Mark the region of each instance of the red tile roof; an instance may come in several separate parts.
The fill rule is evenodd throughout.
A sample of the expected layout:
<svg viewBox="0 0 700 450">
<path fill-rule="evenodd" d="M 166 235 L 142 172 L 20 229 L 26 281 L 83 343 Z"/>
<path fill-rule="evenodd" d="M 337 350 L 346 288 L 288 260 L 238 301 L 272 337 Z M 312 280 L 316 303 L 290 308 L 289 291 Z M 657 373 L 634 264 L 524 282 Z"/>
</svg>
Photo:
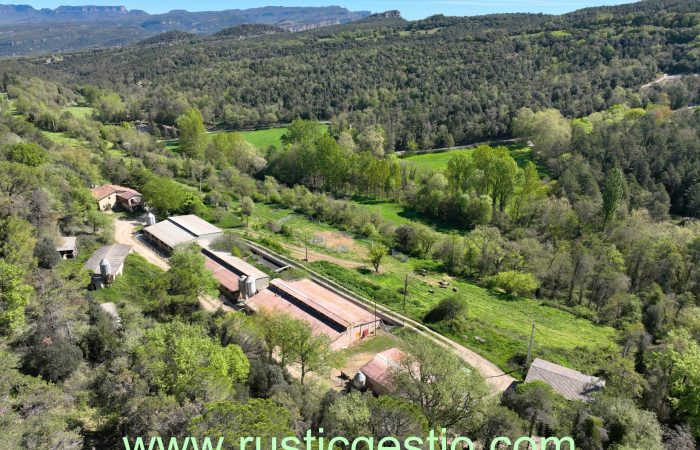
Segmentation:
<svg viewBox="0 0 700 450">
<path fill-rule="evenodd" d="M 120 193 L 123 197 L 125 194 L 140 195 L 138 191 L 124 186 L 108 184 L 94 188 L 91 191 L 92 196 L 97 200 L 100 200 L 114 193 Z"/>
</svg>

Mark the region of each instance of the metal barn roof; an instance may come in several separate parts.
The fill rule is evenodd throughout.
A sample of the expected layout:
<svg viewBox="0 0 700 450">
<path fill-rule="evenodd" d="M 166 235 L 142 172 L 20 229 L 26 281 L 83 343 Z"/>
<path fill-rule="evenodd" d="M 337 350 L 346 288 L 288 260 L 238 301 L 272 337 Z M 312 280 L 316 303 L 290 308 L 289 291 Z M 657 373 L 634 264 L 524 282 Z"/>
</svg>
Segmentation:
<svg viewBox="0 0 700 450">
<path fill-rule="evenodd" d="M 181 216 L 172 216 L 167 219 L 191 234 L 197 237 L 213 234 L 221 233 L 224 231 L 195 215 L 185 215 Z"/>
<path fill-rule="evenodd" d="M 542 381 L 548 384 L 558 393 L 568 400 L 588 400 L 591 394 L 600 390 L 605 386 L 605 381 L 599 378 L 586 375 L 574 370 L 537 358 L 532 363 L 528 371 L 525 382 L 538 381 Z"/>
<path fill-rule="evenodd" d="M 84 265 L 84 269 L 91 270 L 95 273 L 100 273 L 100 262 L 105 258 L 110 264 L 111 275 L 114 275 L 123 264 L 127 256 L 132 250 L 132 246 L 121 244 L 112 244 L 103 247 L 94 252 L 92 256 L 88 259 Z"/>
<path fill-rule="evenodd" d="M 194 241 L 196 237 L 186 231 L 174 223 L 166 220 L 144 228 L 144 232 L 148 233 L 169 247 L 174 248 L 178 245 Z"/>
<path fill-rule="evenodd" d="M 63 251 L 74 251 L 76 248 L 77 237 L 73 237 L 61 236 L 56 243 L 56 250 L 60 252 Z"/>
</svg>

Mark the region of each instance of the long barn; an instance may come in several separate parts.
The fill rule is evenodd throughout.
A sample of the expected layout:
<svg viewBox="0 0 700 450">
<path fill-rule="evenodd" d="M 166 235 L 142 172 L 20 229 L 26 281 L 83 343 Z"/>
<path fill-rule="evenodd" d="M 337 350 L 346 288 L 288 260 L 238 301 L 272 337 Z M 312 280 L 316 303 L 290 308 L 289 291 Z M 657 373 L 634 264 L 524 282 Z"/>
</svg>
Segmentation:
<svg viewBox="0 0 700 450">
<path fill-rule="evenodd" d="M 374 335 L 381 324 L 380 320 L 372 313 L 315 282 L 308 279 L 289 281 L 275 279 L 270 282 L 269 288 L 262 291 L 248 300 L 245 304 L 246 309 L 253 313 L 263 311 L 275 314 L 283 313 L 304 321 L 310 324 L 314 333 L 328 336 L 332 343 L 331 347 L 335 350 L 345 348 L 358 341 Z"/>
</svg>

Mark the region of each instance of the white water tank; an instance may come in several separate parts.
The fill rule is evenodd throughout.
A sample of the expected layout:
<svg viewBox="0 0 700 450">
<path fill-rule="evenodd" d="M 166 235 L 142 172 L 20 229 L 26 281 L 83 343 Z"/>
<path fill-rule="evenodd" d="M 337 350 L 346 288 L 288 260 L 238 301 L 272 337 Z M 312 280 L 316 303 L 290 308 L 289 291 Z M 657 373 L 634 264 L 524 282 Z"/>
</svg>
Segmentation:
<svg viewBox="0 0 700 450">
<path fill-rule="evenodd" d="M 146 215 L 146 224 L 147 226 L 151 226 L 156 224 L 156 218 L 154 214 L 150 212 Z"/>
<path fill-rule="evenodd" d="M 102 259 L 99 264 L 101 276 L 106 279 L 110 274 L 110 268 L 111 270 L 110 263 L 106 259 Z"/>
<path fill-rule="evenodd" d="M 257 293 L 255 279 L 251 277 L 248 277 L 245 281 L 247 298 L 251 298 L 252 297 Z"/>
<path fill-rule="evenodd" d="M 353 386 L 357 389 L 364 389 L 366 385 L 366 378 L 365 374 L 360 371 L 358 371 L 353 378 Z"/>
</svg>

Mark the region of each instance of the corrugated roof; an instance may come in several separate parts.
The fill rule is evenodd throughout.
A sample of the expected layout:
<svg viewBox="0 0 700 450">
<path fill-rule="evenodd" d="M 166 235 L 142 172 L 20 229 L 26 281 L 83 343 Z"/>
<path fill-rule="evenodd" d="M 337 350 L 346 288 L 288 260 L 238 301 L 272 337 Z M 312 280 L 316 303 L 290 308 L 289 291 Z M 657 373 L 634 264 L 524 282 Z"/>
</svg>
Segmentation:
<svg viewBox="0 0 700 450">
<path fill-rule="evenodd" d="M 546 383 L 551 386 L 554 390 L 568 400 L 588 400 L 591 394 L 600 390 L 605 386 L 605 381 L 595 377 L 586 375 L 572 369 L 567 368 L 554 363 L 537 358 L 532 363 L 528 371 L 525 381 L 525 383 L 538 380 Z"/>
<path fill-rule="evenodd" d="M 205 255 L 205 265 L 215 276 L 221 285 L 231 292 L 235 292 L 239 291 L 239 277 L 235 274 L 209 257 Z"/>
<path fill-rule="evenodd" d="M 196 237 L 186 231 L 174 223 L 167 220 L 165 220 L 145 228 L 144 231 L 150 234 L 171 248 L 174 248 L 178 245 L 194 241 Z"/>
<path fill-rule="evenodd" d="M 168 218 L 168 220 L 174 223 L 191 234 L 197 237 L 212 234 L 221 233 L 224 231 L 195 215 L 184 215 L 182 216 L 173 216 Z"/>
<path fill-rule="evenodd" d="M 352 325 L 356 325 L 374 322 L 375 318 L 374 314 L 337 294 L 329 290 L 309 279 L 304 279 L 292 281 L 285 281 L 280 279 L 276 279 L 271 282 L 273 286 L 283 291 L 342 325 L 348 327 Z"/>
<path fill-rule="evenodd" d="M 211 258 L 221 265 L 225 266 L 240 276 L 244 275 L 255 279 L 268 278 L 270 277 L 263 271 L 239 258 L 225 252 L 215 251 L 203 247 L 203 251 L 206 256 Z"/>
<path fill-rule="evenodd" d="M 62 236 L 57 240 L 56 249 L 58 251 L 74 251 L 76 248 L 77 238 L 75 237 Z"/>
<path fill-rule="evenodd" d="M 403 352 L 397 348 L 392 348 L 373 356 L 375 357 L 359 369 L 367 378 L 388 389 L 390 383 L 391 369 L 398 367 L 400 362 L 406 356 Z"/>
<path fill-rule="evenodd" d="M 326 335 L 332 342 L 340 337 L 342 333 L 316 317 L 268 289 L 265 289 L 258 293 L 246 302 L 246 305 L 255 312 L 260 312 L 262 311 L 274 314 L 286 314 L 296 319 L 302 320 L 310 325 L 314 335 Z"/>
<path fill-rule="evenodd" d="M 110 275 L 114 275 L 123 264 L 127 256 L 131 252 L 132 246 L 121 244 L 112 244 L 103 247 L 94 252 L 92 256 L 88 259 L 84 265 L 84 269 L 91 270 L 95 273 L 100 273 L 100 262 L 105 258 L 110 264 Z"/>
</svg>

